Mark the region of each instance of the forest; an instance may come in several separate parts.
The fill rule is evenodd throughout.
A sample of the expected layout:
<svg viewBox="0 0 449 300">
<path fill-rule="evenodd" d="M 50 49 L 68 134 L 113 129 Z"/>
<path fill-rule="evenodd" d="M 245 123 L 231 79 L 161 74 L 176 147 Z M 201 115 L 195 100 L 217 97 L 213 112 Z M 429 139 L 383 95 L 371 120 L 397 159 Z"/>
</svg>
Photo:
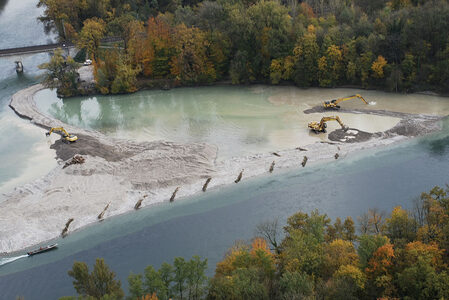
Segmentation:
<svg viewBox="0 0 449 300">
<path fill-rule="evenodd" d="M 338 218 L 333 222 L 324 214 L 314 211 L 308 213 L 298 212 L 288 218 L 281 232 L 277 221 L 264 222 L 258 226 L 256 236 L 249 242 L 236 242 L 216 266 L 213 278 L 206 278 L 207 261 L 195 256 L 187 261 L 182 257 L 175 258 L 173 264 L 163 263 L 158 270 L 149 265 L 142 274 L 130 274 L 128 280 L 129 300 L 204 299 L 398 299 L 449 299 L 449 188 L 435 187 L 415 200 L 412 211 L 396 206 L 389 215 L 373 208 L 357 219 L 358 230 L 353 219 L 348 217 L 343 221 Z M 61 300 L 87 299 L 125 299 L 124 292 L 119 281 L 102 259 L 98 259 L 91 273 L 86 263 L 76 261 L 68 274 L 74 279 L 73 284 L 80 297 L 62 297 Z"/>
<path fill-rule="evenodd" d="M 410 92 L 428 90 L 447 92 L 449 85 L 449 4 L 447 0 L 286 0 L 280 1 L 244 0 L 191 1 L 187 0 L 39 0 L 38 6 L 45 8 L 40 19 L 49 30 L 56 30 L 63 41 L 74 41 L 78 47 L 86 50 L 94 65 L 98 92 L 105 93 L 127 93 L 166 82 L 173 86 L 209 84 L 219 81 L 229 81 L 235 84 L 261 83 L 282 84 L 293 84 L 300 87 L 327 87 L 350 86 L 381 89 L 399 92 Z M 62 95 L 77 94 L 78 83 L 66 84 L 67 78 L 49 70 L 49 77 L 59 79 Z M 102 39 L 108 36 L 119 37 L 124 41 L 113 47 L 101 45 Z"/>
</svg>

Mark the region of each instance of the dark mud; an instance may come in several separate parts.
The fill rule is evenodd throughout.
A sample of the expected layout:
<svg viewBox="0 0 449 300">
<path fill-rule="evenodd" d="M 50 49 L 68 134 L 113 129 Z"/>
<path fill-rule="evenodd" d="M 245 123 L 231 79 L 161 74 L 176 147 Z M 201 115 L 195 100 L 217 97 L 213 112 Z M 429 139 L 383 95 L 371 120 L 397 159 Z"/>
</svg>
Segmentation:
<svg viewBox="0 0 449 300">
<path fill-rule="evenodd" d="M 329 133 L 328 138 L 333 141 L 339 142 L 352 143 L 364 142 L 369 140 L 373 137 L 378 136 L 378 133 L 370 133 L 362 131 L 352 128 L 351 128 L 347 131 L 342 130 L 344 129 L 338 129 Z"/>
<path fill-rule="evenodd" d="M 101 157 L 108 161 L 115 162 L 131 156 L 135 153 L 131 152 L 121 152 L 117 147 L 106 145 L 102 143 L 97 139 L 93 137 L 81 134 L 75 134 L 79 137 L 77 141 L 69 144 L 62 141 L 62 138 L 56 141 L 50 148 L 56 150 L 57 158 L 61 159 L 65 161 L 72 158 L 77 154 L 82 155 L 88 155 L 97 157 Z"/>
<path fill-rule="evenodd" d="M 351 128 L 347 131 L 340 129 L 335 130 L 328 135 L 329 140 L 348 143 L 365 142 L 372 138 L 388 138 L 396 136 L 416 137 L 425 135 L 437 131 L 441 129 L 441 124 L 440 120 L 443 118 L 437 117 L 429 120 L 427 115 L 425 119 L 419 118 L 402 119 L 397 125 L 390 129 L 383 132 L 370 133 L 353 128 Z"/>
<path fill-rule="evenodd" d="M 355 128 L 351 128 L 346 132 L 342 129 L 338 129 L 332 132 L 328 136 L 329 140 L 339 142 L 351 143 L 364 142 L 372 138 L 387 138 L 395 136 L 417 137 L 437 131 L 441 129 L 440 121 L 443 117 L 418 114 L 414 114 L 398 112 L 382 110 L 358 109 L 351 109 L 351 110 L 342 108 L 337 110 L 327 109 L 322 106 L 316 106 L 310 109 L 304 110 L 306 114 L 327 112 L 331 111 L 344 113 L 363 114 L 367 114 L 400 118 L 401 120 L 397 125 L 390 129 L 383 132 L 369 133 L 370 132 L 361 131 Z"/>
</svg>

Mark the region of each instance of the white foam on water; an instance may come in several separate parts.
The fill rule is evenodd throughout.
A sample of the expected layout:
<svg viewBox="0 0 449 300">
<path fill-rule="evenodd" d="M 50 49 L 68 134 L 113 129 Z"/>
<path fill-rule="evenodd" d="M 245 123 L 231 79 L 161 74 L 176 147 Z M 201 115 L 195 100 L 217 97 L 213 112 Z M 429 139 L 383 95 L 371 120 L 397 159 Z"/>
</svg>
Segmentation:
<svg viewBox="0 0 449 300">
<path fill-rule="evenodd" d="M 22 258 L 28 257 L 28 255 L 26 254 L 24 255 L 17 256 L 15 257 L 1 258 L 0 261 L 0 266 L 10 263 Z"/>
<path fill-rule="evenodd" d="M 371 105 L 375 105 L 378 103 L 374 101 L 371 101 L 367 104 Z"/>
</svg>

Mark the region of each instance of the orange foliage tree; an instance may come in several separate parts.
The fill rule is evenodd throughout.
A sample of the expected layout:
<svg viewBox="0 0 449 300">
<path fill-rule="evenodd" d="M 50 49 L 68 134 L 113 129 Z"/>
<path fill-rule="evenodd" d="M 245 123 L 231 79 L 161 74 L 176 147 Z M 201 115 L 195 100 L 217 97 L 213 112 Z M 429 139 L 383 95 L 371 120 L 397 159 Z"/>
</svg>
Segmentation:
<svg viewBox="0 0 449 300">
<path fill-rule="evenodd" d="M 380 294 L 383 296 L 387 297 L 393 294 L 394 290 L 392 270 L 393 260 L 395 257 L 394 249 L 392 244 L 388 243 L 383 246 L 379 247 L 373 254 L 371 258 L 368 263 L 368 266 L 365 271 L 370 282 L 372 287 L 377 290 L 376 294 Z"/>
</svg>

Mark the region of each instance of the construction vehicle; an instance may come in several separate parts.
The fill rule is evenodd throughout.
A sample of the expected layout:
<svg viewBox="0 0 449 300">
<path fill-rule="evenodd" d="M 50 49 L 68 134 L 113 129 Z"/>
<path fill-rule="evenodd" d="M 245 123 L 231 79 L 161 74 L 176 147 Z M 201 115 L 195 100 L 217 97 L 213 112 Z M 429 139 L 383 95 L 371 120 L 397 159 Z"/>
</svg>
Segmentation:
<svg viewBox="0 0 449 300">
<path fill-rule="evenodd" d="M 325 101 L 323 104 L 324 108 L 331 109 L 340 109 L 339 103 L 345 101 L 357 98 L 361 99 L 365 104 L 369 104 L 368 103 L 360 94 L 356 94 L 354 95 L 353 95 L 336 99 L 329 101 Z"/>
<path fill-rule="evenodd" d="M 52 132 L 58 132 L 62 135 L 63 139 L 62 140 L 67 143 L 71 143 L 76 141 L 78 138 L 77 136 L 70 134 L 62 127 L 54 127 L 56 128 L 51 128 L 49 132 L 46 133 L 46 136 L 50 136 Z"/>
<path fill-rule="evenodd" d="M 327 126 L 326 122 L 329 121 L 337 121 L 341 126 L 344 131 L 348 131 L 348 127 L 344 125 L 338 116 L 330 116 L 328 117 L 323 117 L 320 122 L 311 122 L 308 124 L 308 128 L 309 128 L 316 133 L 320 133 L 321 132 L 325 133 L 326 131 Z"/>
</svg>

